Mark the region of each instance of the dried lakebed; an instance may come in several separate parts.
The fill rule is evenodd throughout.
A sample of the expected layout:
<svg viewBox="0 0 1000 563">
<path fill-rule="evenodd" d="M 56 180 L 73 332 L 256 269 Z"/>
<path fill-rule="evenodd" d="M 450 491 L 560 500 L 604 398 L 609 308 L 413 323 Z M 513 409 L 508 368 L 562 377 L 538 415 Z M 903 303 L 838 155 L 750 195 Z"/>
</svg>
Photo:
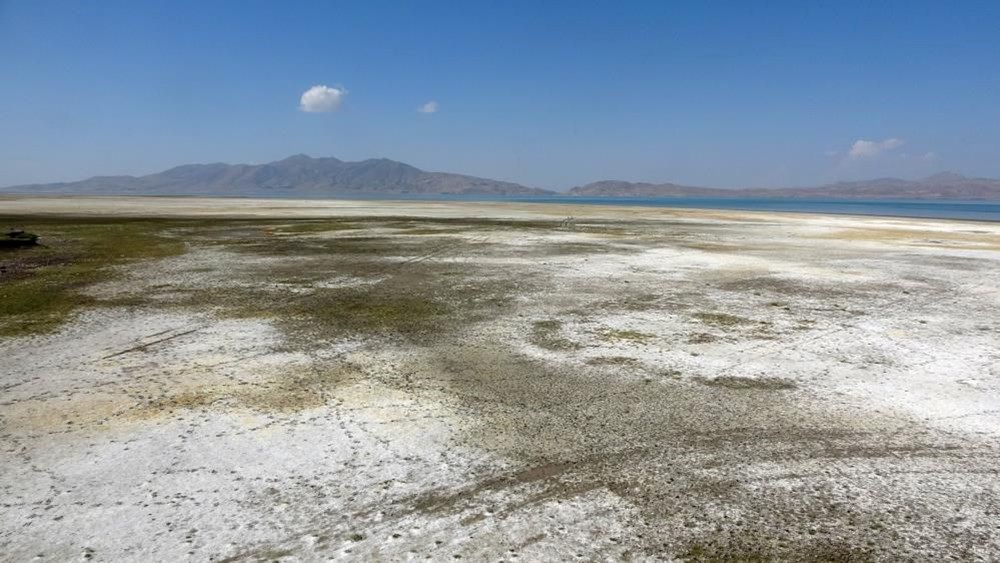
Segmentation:
<svg viewBox="0 0 1000 563">
<path fill-rule="evenodd" d="M 0 553 L 8 560 L 174 561 L 675 559 L 695 561 L 796 560 L 856 561 L 914 559 L 997 560 L 1000 546 L 1000 224 L 742 213 L 471 204 L 354 204 L 326 209 L 238 202 L 208 209 L 221 217 L 68 217 L 29 215 L 3 218 L 41 234 L 46 247 L 0 254 L 0 494 Z M 162 206 L 187 209 L 199 202 L 176 199 Z"/>
</svg>

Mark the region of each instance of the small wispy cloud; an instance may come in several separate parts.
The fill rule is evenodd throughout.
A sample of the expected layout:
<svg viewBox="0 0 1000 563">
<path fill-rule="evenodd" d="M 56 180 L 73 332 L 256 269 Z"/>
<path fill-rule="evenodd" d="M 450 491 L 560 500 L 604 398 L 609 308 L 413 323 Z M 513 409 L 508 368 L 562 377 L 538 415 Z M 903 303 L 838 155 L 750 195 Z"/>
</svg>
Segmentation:
<svg viewBox="0 0 1000 563">
<path fill-rule="evenodd" d="M 885 152 L 902 146 L 905 142 L 901 139 L 895 138 L 891 138 L 880 141 L 858 140 L 853 143 L 847 154 L 849 158 L 856 159 L 873 158 Z"/>
<path fill-rule="evenodd" d="M 340 106 L 348 91 L 342 87 L 332 87 L 324 85 L 316 85 L 305 91 L 301 96 L 299 109 L 304 112 L 314 113 L 319 112 L 329 112 L 336 111 Z"/>
<path fill-rule="evenodd" d="M 436 113 L 439 108 L 439 104 L 435 101 L 429 101 L 416 108 L 419 113 L 429 114 Z"/>
</svg>

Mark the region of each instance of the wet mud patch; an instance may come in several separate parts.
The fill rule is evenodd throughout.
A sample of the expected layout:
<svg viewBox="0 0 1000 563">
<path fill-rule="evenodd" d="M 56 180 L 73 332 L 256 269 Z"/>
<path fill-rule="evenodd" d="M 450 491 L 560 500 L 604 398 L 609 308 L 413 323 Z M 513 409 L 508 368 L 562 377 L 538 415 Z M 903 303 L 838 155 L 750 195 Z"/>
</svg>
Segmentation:
<svg viewBox="0 0 1000 563">
<path fill-rule="evenodd" d="M 770 537 L 766 531 L 755 532 L 751 529 L 734 532 L 722 530 L 685 546 L 677 559 L 693 563 L 762 563 L 774 561 L 790 561 L 836 563 L 867 563 L 878 560 L 877 551 L 870 546 L 859 546 L 846 542 L 817 537 L 804 545 L 798 543 L 793 547 L 801 551 L 792 552 L 790 543 L 787 539 Z"/>
<path fill-rule="evenodd" d="M 362 374 L 351 366 L 324 368 L 310 366 L 288 369 L 285 373 L 260 381 L 245 381 L 235 385 L 206 386 L 151 400 L 131 411 L 127 416 L 138 418 L 156 418 L 173 414 L 178 411 L 210 408 L 223 411 L 250 410 L 255 412 L 288 414 L 320 407 L 329 403 L 338 388 L 360 378 Z"/>
<path fill-rule="evenodd" d="M 696 332 L 688 335 L 687 342 L 690 344 L 708 344 L 724 340 L 724 337 L 719 336 L 711 333 L 701 332 Z"/>
<path fill-rule="evenodd" d="M 759 276 L 721 282 L 718 287 L 724 291 L 747 295 L 766 300 L 767 306 L 786 306 L 789 300 L 795 301 L 799 307 L 811 303 L 822 303 L 837 307 L 843 307 L 845 303 L 860 306 L 892 296 L 906 294 L 909 290 L 906 286 L 897 282 L 855 281 L 834 282 L 818 280 L 808 282 L 770 276 Z"/>
<path fill-rule="evenodd" d="M 771 320 L 757 320 L 729 313 L 713 312 L 699 312 L 693 314 L 692 318 L 709 327 L 726 332 L 726 336 L 722 337 L 707 332 L 697 331 L 688 335 L 688 342 L 693 344 L 708 343 L 716 340 L 740 337 L 761 340 L 777 340 L 781 335 L 776 330 L 775 322 Z"/>
<path fill-rule="evenodd" d="M 624 356 L 599 356 L 591 358 L 586 361 L 587 364 L 593 366 L 633 366 L 638 365 L 642 362 L 635 358 Z"/>
<path fill-rule="evenodd" d="M 481 241 L 449 236 L 444 243 L 408 242 L 392 235 L 311 239 L 289 226 L 276 226 L 284 235 L 267 234 L 268 224 L 258 225 L 237 224 L 231 228 L 246 236 L 222 237 L 224 230 L 217 227 L 212 243 L 180 259 L 138 272 L 122 288 L 95 293 L 100 304 L 114 306 L 176 308 L 210 311 L 222 317 L 268 319 L 286 331 L 290 345 L 299 342 L 301 349 L 348 337 L 425 339 L 503 314 L 515 296 L 528 294 L 541 279 L 530 271 L 514 266 L 500 270 L 475 263 L 483 250 Z M 300 225 L 305 233 L 315 233 L 332 226 L 326 222 Z M 351 234 L 354 222 L 340 226 Z"/>
<path fill-rule="evenodd" d="M 513 433 L 499 440 L 497 448 L 522 459 L 544 459 L 560 454 L 572 457 L 598 452 L 610 453 L 637 447 L 675 447 L 697 445 L 708 437 L 714 439 L 727 434 L 734 443 L 753 443 L 759 438 L 772 438 L 785 433 L 789 440 L 807 440 L 814 429 L 826 427 L 841 432 L 864 432 L 865 422 L 844 420 L 837 415 L 816 412 L 781 394 L 748 394 L 733 386 L 693 384 L 669 380 L 652 384 L 601 373 L 575 373 L 566 368 L 556 368 L 499 350 L 450 348 L 424 369 L 438 372 L 463 400 L 474 401 L 485 419 L 495 419 L 480 430 L 487 431 L 480 439 Z M 525 428 L 533 429 L 523 434 L 532 438 L 526 442 L 517 439 Z M 816 436 L 829 436 L 829 431 L 816 430 Z M 520 432 L 506 426 L 517 422 Z"/>
<path fill-rule="evenodd" d="M 445 302 L 418 294 L 398 294 L 380 289 L 354 290 L 325 290 L 314 293 L 297 300 L 286 309 L 293 319 L 306 319 L 307 326 L 320 329 L 327 334 L 342 332 L 346 334 L 414 334 L 427 331 L 437 325 L 436 321 L 448 313 L 450 309 Z"/>
<path fill-rule="evenodd" d="M 798 387 L 796 383 L 790 379 L 777 377 L 750 377 L 728 376 L 720 376 L 712 378 L 696 378 L 696 381 L 704 385 L 732 389 L 759 390 L 792 390 Z"/>
<path fill-rule="evenodd" d="M 656 337 L 655 335 L 630 329 L 607 329 L 596 334 L 603 340 L 609 342 L 629 342 L 637 344 L 644 344 Z"/>
<path fill-rule="evenodd" d="M 529 339 L 532 344 L 549 351 L 569 351 L 576 350 L 582 347 L 580 344 L 565 337 L 563 329 L 563 322 L 555 319 L 535 321 L 532 325 L 532 331 Z"/>
<path fill-rule="evenodd" d="M 41 268 L 66 265 L 72 262 L 73 254 L 53 252 L 37 252 L 38 248 L 29 248 L 25 249 L 0 249 L 0 283 L 31 277 L 34 270 Z"/>
<path fill-rule="evenodd" d="M 663 305 L 661 296 L 654 293 L 635 293 L 633 294 L 627 294 L 620 298 L 600 304 L 601 306 L 613 310 L 620 310 L 636 312 L 655 310 L 661 308 Z"/>
<path fill-rule="evenodd" d="M 461 444 L 501 454 L 519 463 L 525 470 L 478 481 L 462 488 L 429 493 L 398 503 L 402 507 L 439 514 L 461 514 L 500 501 L 497 514 L 514 514 L 535 502 L 568 501 L 595 489 L 610 491 L 641 512 L 642 520 L 633 524 L 642 537 L 636 548 L 648 556 L 686 556 L 694 560 L 710 560 L 730 552 L 734 558 L 795 558 L 799 554 L 865 553 L 869 539 L 890 553 L 918 553 L 919 545 L 863 525 L 880 518 L 880 508 L 895 503 L 887 497 L 874 507 L 844 510 L 842 491 L 823 474 L 814 479 L 817 464 L 865 465 L 898 458 L 901 451 L 930 459 L 949 458 L 954 444 L 943 444 L 904 420 L 886 419 L 863 413 L 822 409 L 783 392 L 795 386 L 774 377 L 749 382 L 735 377 L 712 382 L 667 379 L 652 381 L 616 377 L 605 365 L 582 371 L 556 367 L 498 350 L 450 347 L 416 370 L 410 382 L 420 387 L 422 374 L 433 374 L 436 385 L 442 381 L 477 422 L 462 429 Z M 754 476 L 756 466 L 770 467 L 778 459 L 789 472 L 803 471 L 793 490 L 759 484 Z M 528 488 L 517 476 L 537 475 Z M 906 516 L 899 511 L 892 518 L 902 522 Z M 705 507 L 726 506 L 717 513 Z"/>
<path fill-rule="evenodd" d="M 620 242 L 613 244 L 607 241 L 593 242 L 575 241 L 567 242 L 552 242 L 536 245 L 531 250 L 517 249 L 516 254 L 522 256 L 565 256 L 599 254 L 618 254 L 637 253 L 643 251 L 642 247 L 635 245 L 627 245 Z"/>
<path fill-rule="evenodd" d="M 757 322 L 751 319 L 727 313 L 715 312 L 699 312 L 692 315 L 693 318 L 703 323 L 718 327 L 730 327 L 751 325 Z"/>
</svg>

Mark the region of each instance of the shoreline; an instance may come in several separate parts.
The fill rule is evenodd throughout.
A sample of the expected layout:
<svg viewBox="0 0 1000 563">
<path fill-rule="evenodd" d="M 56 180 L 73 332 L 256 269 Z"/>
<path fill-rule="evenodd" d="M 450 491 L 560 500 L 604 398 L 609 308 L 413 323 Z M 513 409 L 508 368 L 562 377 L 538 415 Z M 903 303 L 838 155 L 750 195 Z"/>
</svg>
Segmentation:
<svg viewBox="0 0 1000 563">
<path fill-rule="evenodd" d="M 1000 224 L 997 220 L 969 218 L 919 217 L 896 215 L 855 214 L 819 211 L 762 210 L 657 206 L 584 202 L 578 203 L 535 201 L 500 201 L 377 199 L 291 199 L 187 196 L 102 196 L 22 195 L 0 194 L 0 216 L 102 217 L 163 219 L 204 218 L 235 219 L 318 219 L 350 216 L 354 217 L 369 216 L 374 217 L 403 216 L 428 218 L 476 216 L 480 218 L 517 219 L 577 217 L 591 219 L 630 220 L 700 219 L 716 217 L 728 220 L 781 219 L 811 220 L 817 218 L 869 222 L 873 221 L 940 222 L 950 225 L 968 223 L 980 226 Z M 456 215 L 456 211 L 468 212 Z"/>
</svg>

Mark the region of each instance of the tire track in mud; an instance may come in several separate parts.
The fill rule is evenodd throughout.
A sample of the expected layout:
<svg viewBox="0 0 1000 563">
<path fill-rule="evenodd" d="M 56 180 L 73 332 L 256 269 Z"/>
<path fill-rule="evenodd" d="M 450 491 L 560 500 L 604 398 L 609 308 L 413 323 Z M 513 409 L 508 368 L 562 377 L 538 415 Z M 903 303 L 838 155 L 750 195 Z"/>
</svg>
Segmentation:
<svg viewBox="0 0 1000 563">
<path fill-rule="evenodd" d="M 205 326 L 183 331 L 161 338 L 130 347 L 120 351 L 101 357 L 100 360 L 105 360 L 132 352 L 141 351 L 145 351 L 150 347 L 168 341 L 188 335 L 203 329 Z M 149 338 L 170 332 L 171 331 L 167 330 L 144 337 Z"/>
</svg>

